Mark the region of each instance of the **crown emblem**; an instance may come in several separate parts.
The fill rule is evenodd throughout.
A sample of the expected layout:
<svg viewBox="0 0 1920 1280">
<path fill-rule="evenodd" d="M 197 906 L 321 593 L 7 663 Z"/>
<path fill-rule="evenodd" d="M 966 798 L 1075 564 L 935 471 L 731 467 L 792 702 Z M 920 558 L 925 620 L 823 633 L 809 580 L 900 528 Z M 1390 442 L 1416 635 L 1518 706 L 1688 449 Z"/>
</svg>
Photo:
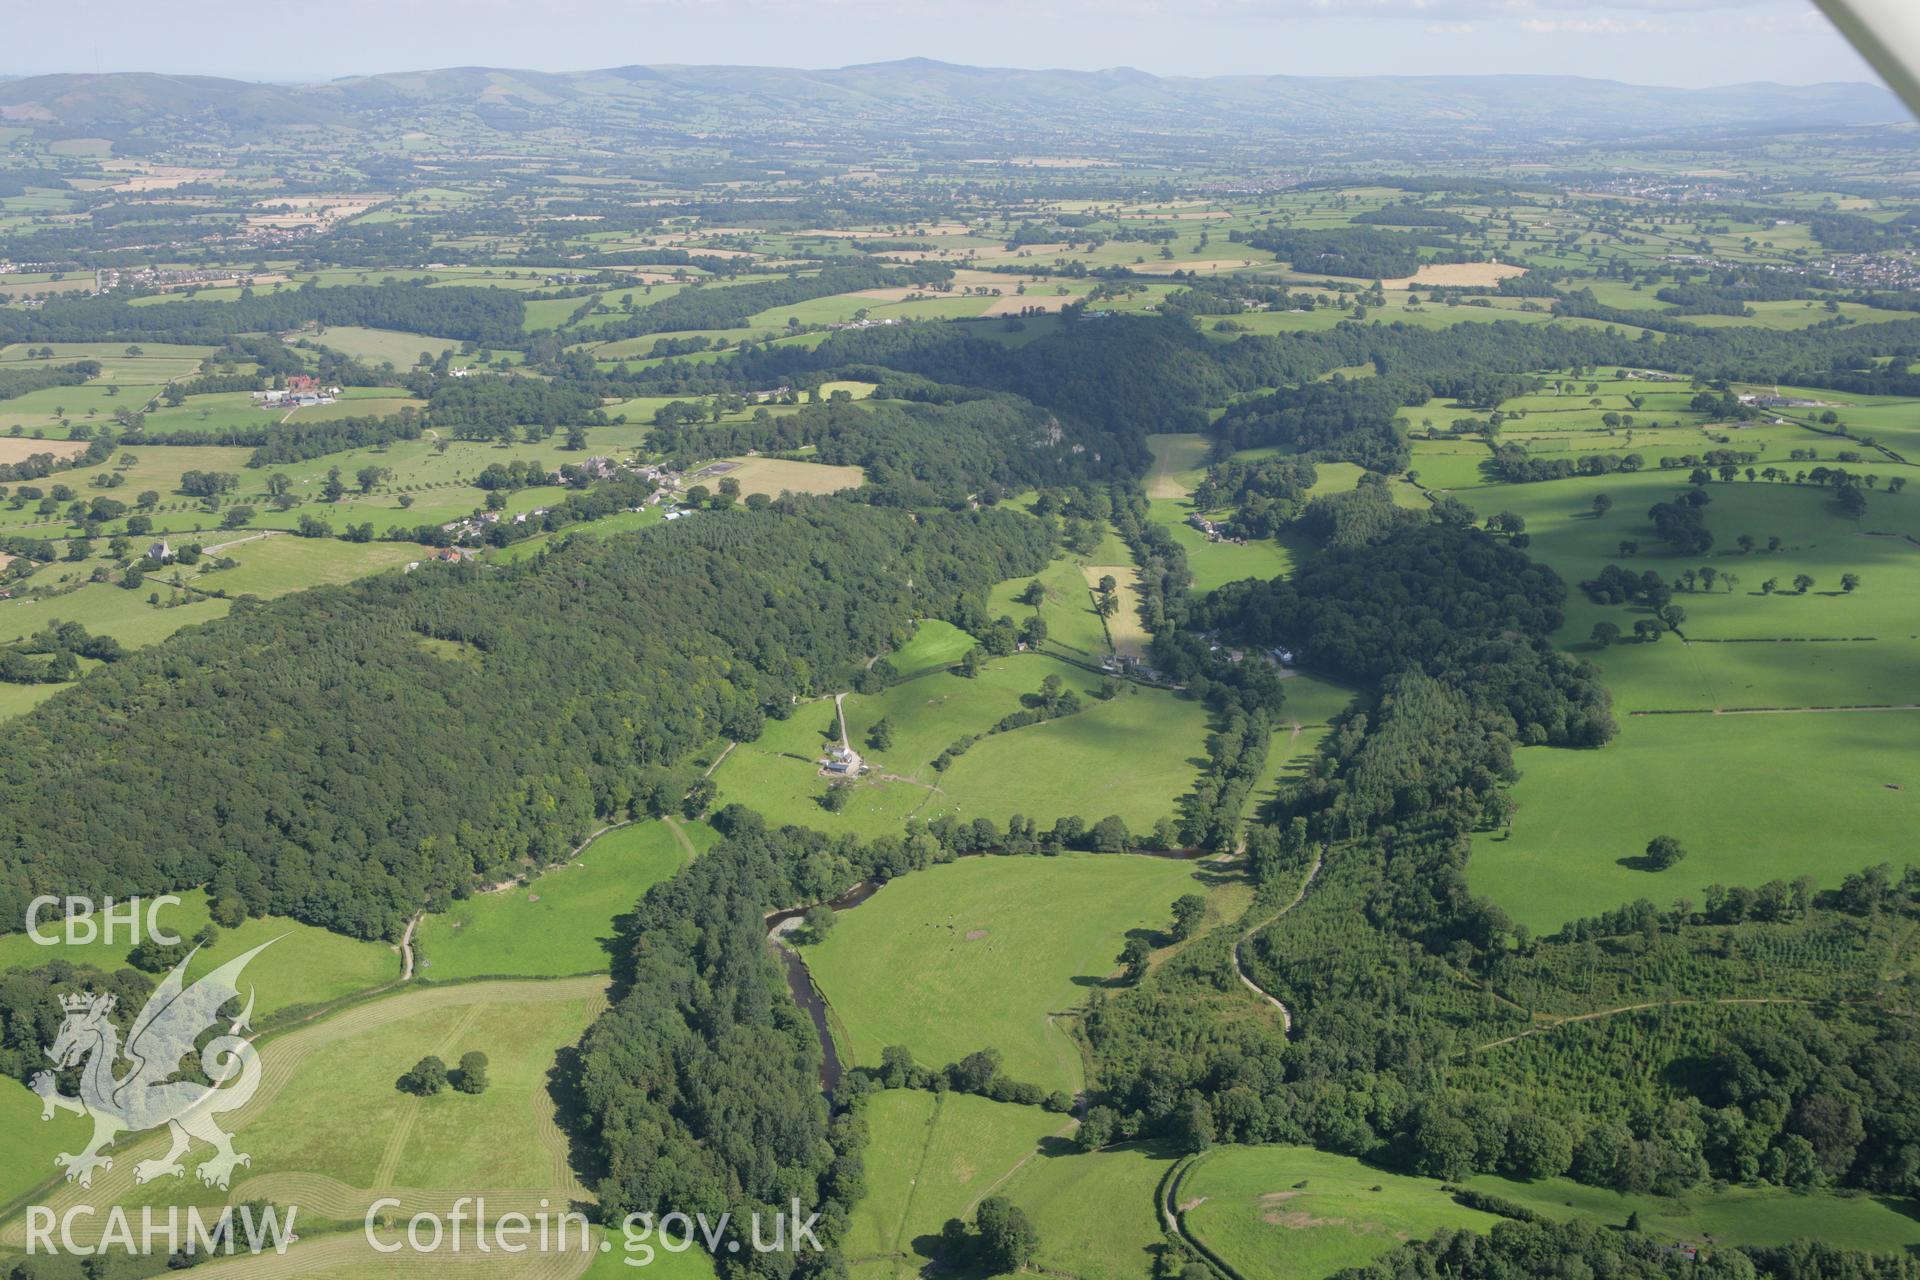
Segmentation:
<svg viewBox="0 0 1920 1280">
<path fill-rule="evenodd" d="M 82 1013 L 90 1011 L 95 1005 L 96 997 L 88 993 L 74 993 L 61 996 L 60 1001 L 63 1010 L 68 1013 Z M 103 1002 L 111 997 L 99 997 Z"/>
</svg>

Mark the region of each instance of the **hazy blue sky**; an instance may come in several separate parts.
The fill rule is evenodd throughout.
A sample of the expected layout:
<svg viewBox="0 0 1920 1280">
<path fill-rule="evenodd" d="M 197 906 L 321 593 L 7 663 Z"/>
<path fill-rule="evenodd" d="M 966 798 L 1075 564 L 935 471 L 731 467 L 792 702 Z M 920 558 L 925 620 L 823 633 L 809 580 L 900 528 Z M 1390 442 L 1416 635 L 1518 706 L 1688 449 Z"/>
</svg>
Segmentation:
<svg viewBox="0 0 1920 1280">
<path fill-rule="evenodd" d="M 151 70 L 294 81 L 370 72 L 481 64 L 561 70 L 633 63 L 733 63 L 825 67 L 919 55 L 973 64 L 1087 69 L 1127 65 L 1162 74 L 1292 73 L 1305 74 L 1548 72 L 1680 85 L 1873 79 L 1872 74 L 1806 0 L 324 0 L 0 0 L 0 72 Z"/>
</svg>

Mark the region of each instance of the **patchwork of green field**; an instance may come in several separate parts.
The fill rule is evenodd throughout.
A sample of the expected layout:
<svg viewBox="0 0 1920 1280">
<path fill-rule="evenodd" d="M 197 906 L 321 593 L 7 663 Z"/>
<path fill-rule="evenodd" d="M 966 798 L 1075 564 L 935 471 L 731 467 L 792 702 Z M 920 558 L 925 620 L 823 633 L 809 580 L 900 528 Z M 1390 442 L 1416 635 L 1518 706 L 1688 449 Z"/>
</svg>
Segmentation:
<svg viewBox="0 0 1920 1280">
<path fill-rule="evenodd" d="M 1040 1238 L 1035 1260 L 1037 1267 L 1094 1280 L 1137 1280 L 1155 1274 L 1155 1259 L 1164 1239 L 1161 1216 L 1156 1204 L 1156 1189 L 1176 1157 L 1171 1148 L 1151 1141 L 1104 1148 L 1096 1152 L 1046 1156 L 1027 1162 L 1008 1183 L 1003 1192 L 1032 1219 Z"/>
<path fill-rule="evenodd" d="M 604 978 L 482 983 L 418 989 L 363 1004 L 261 1041 L 262 1081 L 252 1100 L 227 1119 L 252 1163 L 233 1171 L 231 1191 L 205 1187 L 192 1175 L 134 1184 L 136 1159 L 164 1151 L 165 1131 L 143 1135 L 115 1154 L 113 1169 L 96 1173 L 91 1190 L 63 1184 L 43 1196 L 57 1213 L 80 1201 L 95 1205 L 195 1204 L 204 1208 L 254 1198 L 299 1206 L 302 1235 L 314 1261 L 330 1266 L 380 1261 L 357 1229 L 330 1235 L 315 1230 L 330 1222 L 359 1224 L 374 1199 L 389 1195 L 402 1201 L 394 1219 L 424 1210 L 446 1213 L 460 1196 L 486 1195 L 489 1214 L 538 1211 L 544 1197 L 557 1209 L 592 1197 L 573 1174 L 567 1140 L 555 1122 L 548 1077 L 558 1050 L 573 1043 L 606 1003 Z M 397 1089 L 397 1080 L 424 1054 L 433 1053 L 452 1065 L 472 1049 L 487 1054 L 490 1086 L 477 1096 L 452 1089 L 423 1099 Z M 19 1247 L 23 1221 L 17 1216 L 0 1228 L 0 1245 Z M 98 1232 L 102 1214 L 78 1229 Z M 205 1156 L 201 1148 L 187 1156 L 189 1167 Z"/>
<path fill-rule="evenodd" d="M 1183 1174 L 1177 1188 L 1184 1228 L 1250 1280 L 1312 1280 L 1343 1268 L 1361 1266 L 1406 1241 L 1422 1239 L 1440 1229 L 1488 1231 L 1502 1219 L 1458 1204 L 1442 1181 L 1388 1173 L 1343 1156 L 1284 1146 L 1254 1147 L 1219 1147 L 1197 1159 Z M 1732 1188 L 1671 1198 L 1606 1192 L 1556 1178 L 1528 1184 L 1486 1174 L 1463 1184 L 1560 1220 L 1579 1218 L 1616 1226 L 1637 1212 L 1643 1230 L 1680 1241 L 1729 1245 L 1771 1245 L 1806 1239 L 1875 1252 L 1903 1252 L 1920 1244 L 1920 1223 L 1893 1202 L 1878 1197 L 1796 1193 L 1777 1188 Z"/>
<path fill-rule="evenodd" d="M 1713 589 L 1680 590 L 1674 600 L 1687 614 L 1682 630 L 1689 640 L 1800 640 L 1817 637 L 1894 642 L 1913 633 L 1905 604 L 1920 587 L 1920 552 L 1906 537 L 1920 529 L 1920 495 L 1876 493 L 1857 522 L 1840 512 L 1830 492 L 1815 487 L 1739 481 L 1709 485 L 1705 520 L 1716 541 L 1709 553 L 1683 556 L 1669 552 L 1644 514 L 1653 503 L 1674 500 L 1690 486 L 1675 472 L 1644 472 L 1505 487 L 1481 496 L 1481 506 L 1522 514 L 1532 541 L 1528 553 L 1548 563 L 1572 585 L 1594 577 L 1610 562 L 1637 573 L 1651 570 L 1670 580 L 1707 565 L 1717 572 Z M 1595 623 L 1607 619 L 1629 632 L 1637 611 L 1593 604 L 1577 588 L 1570 593 L 1562 645 L 1583 645 Z M 1615 504 L 1605 516 L 1594 516 L 1591 501 L 1603 493 Z M 1792 583 L 1802 573 L 1815 580 L 1806 595 L 1796 593 Z M 1857 590 L 1844 593 L 1840 579 L 1849 572 L 1860 576 Z M 1851 661 L 1861 661 L 1871 645 L 1849 647 Z M 1737 539 L 1744 534 L 1754 539 L 1755 550 L 1743 552 Z M 1621 542 L 1637 542 L 1638 554 L 1623 556 Z M 1774 700 L 1735 705 L 1795 705 Z M 1780 550 L 1766 551 L 1770 539 L 1778 537 Z"/>
<path fill-rule="evenodd" d="M 1920 792 L 1912 783 L 1920 764 L 1920 711 L 1797 712 L 1623 716 L 1618 739 L 1596 752 L 1525 748 L 1517 754 L 1523 776 L 1511 793 L 1520 806 L 1509 833 L 1477 835 L 1468 883 L 1538 932 L 1645 897 L 1663 905 L 1681 897 L 1699 903 L 1708 884 L 1749 886 L 1809 874 L 1820 886 L 1835 886 L 1845 874 L 1886 861 L 1889 851 L 1903 848 L 1920 816 Z M 1642 870 L 1645 845 L 1657 835 L 1675 835 L 1687 850 L 1687 859 L 1665 873 Z"/>
<path fill-rule="evenodd" d="M 870 1143 L 863 1152 L 869 1190 L 850 1216 L 844 1251 L 851 1269 L 868 1280 L 919 1275 L 934 1255 L 941 1228 L 949 1218 L 970 1219 L 975 1205 L 988 1194 L 1004 1192 L 1009 1179 L 1037 1159 L 1055 1159 L 1040 1154 L 1075 1126 L 1071 1117 L 954 1092 L 890 1090 L 871 1096 L 865 1104 Z"/>
<path fill-rule="evenodd" d="M 654 884 L 671 876 L 716 838 L 711 827 L 669 819 L 630 824 L 601 834 L 567 863 L 526 882 L 469 897 L 442 914 L 425 916 L 415 935 L 420 977 L 441 981 L 487 976 L 550 977 L 608 971 L 614 918 L 627 911 Z"/>
<path fill-rule="evenodd" d="M 244 977 L 256 989 L 256 1016 L 267 1020 L 280 1011 L 331 1001 L 396 981 L 402 968 L 397 950 L 386 944 L 356 940 L 283 917 L 269 916 L 248 919 L 236 928 L 217 928 L 218 939 L 198 952 L 187 972 L 193 978 L 262 943 L 271 943 L 247 966 Z M 41 946 L 23 932 L 0 937 L 0 971 L 38 967 L 55 959 L 92 966 L 109 973 L 128 967 L 127 956 L 134 944 L 126 939 L 126 927 L 122 924 L 112 944 L 102 941 Z M 196 889 L 179 894 L 180 903 L 158 908 L 158 926 L 192 944 L 193 936 L 210 922 L 206 892 Z M 50 917 L 42 923 L 42 932 L 64 938 L 60 920 Z"/>
<path fill-rule="evenodd" d="M 1081 1004 L 1117 968 L 1115 957 L 1132 931 L 1165 929 L 1174 899 L 1197 888 L 1193 867 L 1177 860 L 1131 855 L 1064 855 L 1057 857 L 978 857 L 937 866 L 894 880 L 859 907 L 844 912 L 825 941 L 806 948 L 807 966 L 835 1013 L 844 1054 L 853 1064 L 874 1065 L 886 1045 L 904 1044 L 921 1064 L 938 1067 L 986 1046 L 999 1050 L 1008 1077 L 1071 1093 L 1085 1083 L 1079 1049 L 1054 1019 Z"/>
</svg>

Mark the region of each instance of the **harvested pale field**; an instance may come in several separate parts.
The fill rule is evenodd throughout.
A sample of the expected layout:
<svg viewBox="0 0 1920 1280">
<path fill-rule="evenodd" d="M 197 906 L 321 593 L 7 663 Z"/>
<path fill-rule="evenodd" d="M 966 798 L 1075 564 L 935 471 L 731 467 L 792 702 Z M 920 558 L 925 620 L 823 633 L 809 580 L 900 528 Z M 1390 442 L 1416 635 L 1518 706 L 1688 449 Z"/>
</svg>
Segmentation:
<svg viewBox="0 0 1920 1280">
<path fill-rule="evenodd" d="M 1116 655 L 1144 660 L 1150 640 L 1139 611 L 1141 600 L 1138 584 L 1138 571 L 1133 565 L 1090 565 L 1083 567 L 1083 574 L 1090 592 L 1097 597 L 1097 585 L 1104 576 L 1112 576 L 1117 582 L 1115 593 L 1119 602 L 1118 611 L 1105 621 Z"/>
<path fill-rule="evenodd" d="M 1486 263 L 1425 264 L 1412 276 L 1383 282 L 1386 289 L 1408 289 L 1416 287 L 1491 287 L 1498 284 L 1500 280 L 1525 274 L 1526 268 L 1498 262 Z"/>
<path fill-rule="evenodd" d="M 1136 265 L 1131 268 L 1136 274 L 1169 275 L 1177 271 L 1195 272 L 1210 274 L 1244 269 L 1266 260 L 1262 259 L 1237 258 L 1229 259 L 1185 260 L 1161 261 Z"/>
<path fill-rule="evenodd" d="M 785 492 L 825 494 L 858 487 L 865 482 L 862 468 L 764 457 L 744 457 L 722 460 L 687 478 L 689 483 L 716 488 L 722 478 L 739 480 L 742 494 L 763 493 L 773 497 Z"/>
<path fill-rule="evenodd" d="M 115 191 L 137 193 L 172 189 L 191 183 L 216 182 L 225 176 L 225 171 L 220 169 L 155 164 L 133 161 L 121 162 L 111 161 L 102 165 L 103 170 L 112 173 L 124 173 L 129 175 L 107 188 Z"/>
<path fill-rule="evenodd" d="M 16 463 L 36 454 L 50 454 L 58 458 L 70 458 L 83 453 L 87 447 L 87 441 L 39 440 L 27 438 L 0 437 L 0 463 Z"/>
</svg>

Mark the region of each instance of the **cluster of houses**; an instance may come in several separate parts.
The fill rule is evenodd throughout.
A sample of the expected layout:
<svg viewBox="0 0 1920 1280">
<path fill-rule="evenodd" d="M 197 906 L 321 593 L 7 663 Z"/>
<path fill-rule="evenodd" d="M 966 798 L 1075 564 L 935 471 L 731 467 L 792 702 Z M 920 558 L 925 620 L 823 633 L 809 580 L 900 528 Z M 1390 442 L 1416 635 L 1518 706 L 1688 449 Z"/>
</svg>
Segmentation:
<svg viewBox="0 0 1920 1280">
<path fill-rule="evenodd" d="M 475 559 L 479 553 L 474 548 L 456 547 L 443 548 L 435 551 L 428 557 L 428 561 L 456 564 Z M 409 573 L 418 569 L 424 561 L 411 561 L 404 566 L 404 571 Z"/>
<path fill-rule="evenodd" d="M 300 407 L 333 403 L 341 395 L 341 387 L 323 387 L 316 378 L 308 375 L 291 375 L 285 379 L 286 387 L 250 393 L 257 406 L 263 408 Z"/>
<path fill-rule="evenodd" d="M 1197 513 L 1188 516 L 1187 523 L 1204 534 L 1210 542 L 1243 546 L 1247 544 L 1245 538 L 1228 535 L 1224 526 Z"/>
<path fill-rule="evenodd" d="M 1777 393 L 1769 394 L 1747 393 L 1738 397 L 1741 404 L 1759 408 L 1818 407 L 1821 402 L 1812 399 L 1782 396 Z"/>
</svg>

